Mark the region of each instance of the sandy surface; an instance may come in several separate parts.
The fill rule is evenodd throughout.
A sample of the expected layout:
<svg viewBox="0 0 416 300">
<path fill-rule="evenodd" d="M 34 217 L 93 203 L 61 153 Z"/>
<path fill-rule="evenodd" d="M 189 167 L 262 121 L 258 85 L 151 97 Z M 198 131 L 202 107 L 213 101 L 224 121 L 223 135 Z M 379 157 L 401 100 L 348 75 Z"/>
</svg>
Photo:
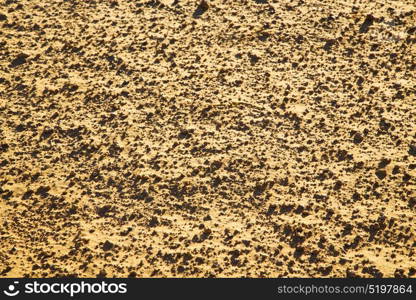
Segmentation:
<svg viewBox="0 0 416 300">
<path fill-rule="evenodd" d="M 416 9 L 414 0 L 391 1 L 315 0 L 210 1 L 198 7 L 198 1 L 125 1 L 3 0 L 0 9 L 0 277 L 24 276 L 45 277 L 63 276 L 252 277 L 382 277 L 416 277 L 416 88 Z"/>
</svg>

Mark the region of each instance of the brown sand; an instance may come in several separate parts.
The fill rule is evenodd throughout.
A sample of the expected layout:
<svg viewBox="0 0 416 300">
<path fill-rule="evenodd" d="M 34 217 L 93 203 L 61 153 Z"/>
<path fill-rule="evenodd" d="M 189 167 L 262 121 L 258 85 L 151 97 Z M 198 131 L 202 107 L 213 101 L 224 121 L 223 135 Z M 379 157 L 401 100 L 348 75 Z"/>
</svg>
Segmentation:
<svg viewBox="0 0 416 300">
<path fill-rule="evenodd" d="M 416 209 L 416 10 L 414 0 L 391 1 L 317 0 L 211 1 L 199 7 L 197 1 L 126 1 L 3 0 L 0 9 L 0 275 L 4 277 L 25 276 L 40 277 L 66 276 L 251 277 L 347 277 L 416 277 L 415 213 Z"/>
</svg>

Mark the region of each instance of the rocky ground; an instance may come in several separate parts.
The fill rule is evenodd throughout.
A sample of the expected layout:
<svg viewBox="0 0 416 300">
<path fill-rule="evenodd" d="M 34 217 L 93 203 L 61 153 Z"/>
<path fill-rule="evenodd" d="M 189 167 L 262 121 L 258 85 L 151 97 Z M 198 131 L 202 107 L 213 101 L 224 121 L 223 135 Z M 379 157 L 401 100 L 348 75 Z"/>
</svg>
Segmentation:
<svg viewBox="0 0 416 300">
<path fill-rule="evenodd" d="M 0 7 L 0 277 L 112 276 L 129 277 L 416 277 L 416 6 L 414 0 L 391 1 L 315 0 L 163 1 L 133 1 L 3 0 Z"/>
</svg>

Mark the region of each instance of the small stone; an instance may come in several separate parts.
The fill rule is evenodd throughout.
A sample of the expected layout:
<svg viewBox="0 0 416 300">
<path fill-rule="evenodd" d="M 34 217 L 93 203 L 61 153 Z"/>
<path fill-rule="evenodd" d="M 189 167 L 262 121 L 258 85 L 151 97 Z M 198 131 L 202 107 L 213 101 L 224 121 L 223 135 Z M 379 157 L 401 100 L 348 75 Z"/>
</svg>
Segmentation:
<svg viewBox="0 0 416 300">
<path fill-rule="evenodd" d="M 9 266 L 8 266 L 0 272 L 0 275 L 5 275 L 13 269 Z"/>
<path fill-rule="evenodd" d="M 409 199 L 408 204 L 409 208 L 413 208 L 416 207 L 416 197 L 412 197 L 414 198 Z"/>
<path fill-rule="evenodd" d="M 25 130 L 26 129 L 24 125 L 22 124 L 20 124 L 16 126 L 15 129 L 16 132 L 21 132 Z"/>
<path fill-rule="evenodd" d="M 403 182 L 407 182 L 410 181 L 411 177 L 408 173 L 405 173 L 402 178 Z"/>
<path fill-rule="evenodd" d="M 5 143 L 1 144 L 0 145 L 0 152 L 4 152 L 8 151 L 9 147 L 9 145 Z"/>
<path fill-rule="evenodd" d="M 387 159 L 383 158 L 379 163 L 378 168 L 380 169 L 385 168 L 389 163 L 390 165 L 391 160 L 389 159 Z"/>
<path fill-rule="evenodd" d="M 207 2 L 204 0 L 202 0 L 196 9 L 193 14 L 193 18 L 198 18 L 207 11 L 209 7 Z"/>
<path fill-rule="evenodd" d="M 50 187 L 46 186 L 41 186 L 37 189 L 36 194 L 37 195 L 38 195 L 42 197 L 42 198 L 46 198 L 49 194 Z"/>
<path fill-rule="evenodd" d="M 367 15 L 366 18 L 360 27 L 359 32 L 362 33 L 367 33 L 369 29 L 370 26 L 374 23 L 375 19 L 372 15 Z"/>
<path fill-rule="evenodd" d="M 377 177 L 381 180 L 383 180 L 386 176 L 387 174 L 385 170 L 377 170 L 375 173 Z"/>
<path fill-rule="evenodd" d="M 277 207 L 276 205 L 270 205 L 267 212 L 266 213 L 267 216 L 271 216 L 275 211 Z"/>
<path fill-rule="evenodd" d="M 179 133 L 178 138 L 181 139 L 188 139 L 192 137 L 193 130 L 183 130 Z"/>
<path fill-rule="evenodd" d="M 150 221 L 149 222 L 149 227 L 156 227 L 159 223 L 156 217 L 152 217 Z"/>
<path fill-rule="evenodd" d="M 10 68 L 14 68 L 23 64 L 27 62 L 27 60 L 26 60 L 29 56 L 27 54 L 21 53 L 11 62 L 9 66 Z"/>
<path fill-rule="evenodd" d="M 332 46 L 335 44 L 335 40 L 331 39 L 331 40 L 326 41 L 325 45 L 323 47 L 324 50 L 328 52 L 330 51 Z"/>
<path fill-rule="evenodd" d="M 409 145 L 409 148 L 408 153 L 413 156 L 416 156 L 416 145 Z"/>
<path fill-rule="evenodd" d="M 42 133 L 40 137 L 41 140 L 44 140 L 49 138 L 53 133 L 54 132 L 53 129 L 45 129 Z"/>
<path fill-rule="evenodd" d="M 355 192 L 352 197 L 353 200 L 356 201 L 357 201 L 361 199 L 361 195 L 359 193 Z"/>
<path fill-rule="evenodd" d="M 359 133 L 358 132 L 354 135 L 353 140 L 353 142 L 356 144 L 360 144 L 363 140 L 363 136 Z"/>
<path fill-rule="evenodd" d="M 114 248 L 114 244 L 112 243 L 107 240 L 103 245 L 102 248 L 104 251 L 109 251 L 113 249 Z"/>
<path fill-rule="evenodd" d="M 248 53 L 250 54 L 248 54 L 250 61 L 251 65 L 255 65 L 260 59 L 257 55 L 253 54 Z"/>
<path fill-rule="evenodd" d="M 108 212 L 112 211 L 111 210 L 111 205 L 106 205 L 97 209 L 97 214 L 101 217 L 106 217 Z"/>
</svg>

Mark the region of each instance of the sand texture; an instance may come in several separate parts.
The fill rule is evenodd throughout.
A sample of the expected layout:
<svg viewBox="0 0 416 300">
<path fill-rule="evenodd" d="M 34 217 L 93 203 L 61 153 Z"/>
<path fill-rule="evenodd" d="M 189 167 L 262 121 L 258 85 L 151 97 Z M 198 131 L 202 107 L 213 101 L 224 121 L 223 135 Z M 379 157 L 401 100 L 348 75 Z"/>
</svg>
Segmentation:
<svg viewBox="0 0 416 300">
<path fill-rule="evenodd" d="M 97 277 L 416 277 L 416 5 L 414 0 L 321 0 L 157 1 L 136 1 L 2 0 L 0 6 L 0 277 Z"/>
</svg>

